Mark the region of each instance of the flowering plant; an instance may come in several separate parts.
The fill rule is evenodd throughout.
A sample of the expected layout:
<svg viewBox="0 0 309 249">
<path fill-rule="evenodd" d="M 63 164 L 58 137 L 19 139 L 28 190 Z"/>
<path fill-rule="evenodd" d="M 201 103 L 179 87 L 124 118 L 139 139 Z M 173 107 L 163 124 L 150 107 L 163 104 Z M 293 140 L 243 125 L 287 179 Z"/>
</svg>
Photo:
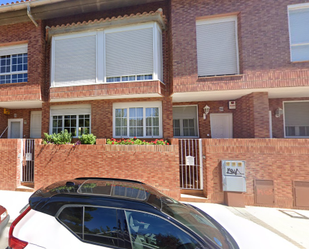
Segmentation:
<svg viewBox="0 0 309 249">
<path fill-rule="evenodd" d="M 115 138 L 107 139 L 107 144 L 118 145 L 169 145 L 168 141 L 166 140 L 161 139 L 157 139 L 154 141 L 147 141 L 143 140 L 143 141 L 134 137 L 135 138 L 121 139 L 116 140 Z"/>
</svg>

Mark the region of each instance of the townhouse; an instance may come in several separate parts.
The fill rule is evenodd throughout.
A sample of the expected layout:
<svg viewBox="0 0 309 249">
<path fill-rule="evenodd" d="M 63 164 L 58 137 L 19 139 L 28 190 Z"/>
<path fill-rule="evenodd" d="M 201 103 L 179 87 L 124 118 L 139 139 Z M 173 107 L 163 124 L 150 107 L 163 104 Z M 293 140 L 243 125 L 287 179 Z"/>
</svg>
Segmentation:
<svg viewBox="0 0 309 249">
<path fill-rule="evenodd" d="M 260 142 L 259 148 L 271 145 L 271 149 L 283 146 L 281 150 L 275 150 L 275 157 L 285 154 L 296 148 L 307 149 L 305 139 L 309 137 L 309 4 L 302 0 L 257 1 L 160 0 L 110 1 L 104 0 L 96 1 L 33 0 L 0 5 L 0 138 L 42 138 L 44 133 L 57 133 L 66 129 L 76 138 L 82 134 L 92 133 L 99 138 L 109 138 L 174 139 L 179 149 L 179 159 L 175 159 L 179 167 L 177 174 L 181 189 L 200 190 L 212 201 L 222 202 L 224 194 L 221 185 L 222 178 L 218 162 L 227 159 L 253 161 L 246 164 L 248 168 L 247 187 L 252 192 L 247 194 L 248 203 L 256 202 L 256 187 L 259 179 L 273 181 L 272 191 L 281 180 L 280 164 L 275 171 L 272 167 L 274 155 L 246 158 L 253 153 L 249 150 L 245 153 L 237 149 L 226 155 L 226 150 L 216 147 L 222 154 L 215 157 L 207 154 L 215 146 L 235 148 L 241 144 L 247 148 Z M 288 206 L 295 200 L 295 180 L 308 185 L 308 171 L 299 161 L 300 155 L 294 153 L 289 164 L 292 172 L 303 172 L 288 180 L 291 187 L 289 204 L 284 203 L 284 193 L 281 198 L 283 205 Z M 195 158 L 196 170 L 187 169 L 190 156 Z M 261 170 L 260 164 L 268 165 L 269 175 Z M 215 140 L 221 138 L 233 140 Z M 247 139 L 260 138 L 255 141 Z"/>
</svg>

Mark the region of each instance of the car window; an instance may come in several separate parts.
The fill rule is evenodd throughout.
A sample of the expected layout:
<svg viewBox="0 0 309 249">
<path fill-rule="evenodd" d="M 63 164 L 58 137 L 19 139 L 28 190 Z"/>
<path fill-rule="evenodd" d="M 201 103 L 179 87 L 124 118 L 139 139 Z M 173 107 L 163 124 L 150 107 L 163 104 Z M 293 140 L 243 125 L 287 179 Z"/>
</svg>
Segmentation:
<svg viewBox="0 0 309 249">
<path fill-rule="evenodd" d="M 82 232 L 83 212 L 83 207 L 68 207 L 64 209 L 58 217 L 59 220 L 63 223 L 73 232 L 79 237 L 82 238 Z"/>
<path fill-rule="evenodd" d="M 78 206 L 71 206 L 63 209 L 58 217 L 61 223 L 62 223 L 81 239 L 88 242 L 105 245 L 113 247 L 122 248 L 126 248 L 131 249 L 131 244 L 128 230 L 127 230 L 125 217 L 122 211 L 110 208 L 105 208 L 89 206 L 82 207 Z"/>
<path fill-rule="evenodd" d="M 206 248 L 201 246 L 195 239 L 185 232 L 171 223 L 157 216 L 145 213 L 133 211 L 125 211 L 126 215 L 128 226 L 130 232 L 132 243 L 133 249 L 146 249 L 150 248 L 163 249 L 195 249 Z"/>
<path fill-rule="evenodd" d="M 224 233 L 220 227 L 204 215 L 203 215 L 195 209 L 193 207 L 187 206 L 169 198 L 165 198 L 167 199 L 162 199 L 162 211 L 188 227 L 205 239 L 210 240 L 215 244 L 223 248 L 229 248 L 230 238 Z"/>
</svg>

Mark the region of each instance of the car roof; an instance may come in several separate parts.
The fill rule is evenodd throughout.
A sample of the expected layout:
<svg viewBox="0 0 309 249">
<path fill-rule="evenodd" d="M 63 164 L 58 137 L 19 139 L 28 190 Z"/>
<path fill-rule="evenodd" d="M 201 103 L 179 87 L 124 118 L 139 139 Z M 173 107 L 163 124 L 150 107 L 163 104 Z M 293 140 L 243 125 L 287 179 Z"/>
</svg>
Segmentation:
<svg viewBox="0 0 309 249">
<path fill-rule="evenodd" d="M 62 206 L 68 204 L 98 205 L 105 206 L 137 207 L 148 206 L 160 210 L 162 206 L 162 202 L 175 202 L 171 198 L 161 193 L 156 189 L 144 183 L 138 181 L 125 179 L 88 177 L 82 177 L 69 180 L 61 181 L 55 183 L 45 188 L 42 188 L 36 191 L 29 199 L 29 203 L 32 209 L 46 213 L 54 216 Z"/>
</svg>

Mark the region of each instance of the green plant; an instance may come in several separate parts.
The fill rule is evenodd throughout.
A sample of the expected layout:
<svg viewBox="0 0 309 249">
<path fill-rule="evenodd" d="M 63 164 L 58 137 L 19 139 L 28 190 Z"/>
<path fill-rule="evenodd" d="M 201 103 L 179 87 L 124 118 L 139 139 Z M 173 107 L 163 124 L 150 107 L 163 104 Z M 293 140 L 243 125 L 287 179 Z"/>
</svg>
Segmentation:
<svg viewBox="0 0 309 249">
<path fill-rule="evenodd" d="M 166 139 L 165 141 L 162 139 L 158 140 L 157 138 L 155 141 L 147 141 L 143 140 L 143 141 L 134 137 L 135 138 L 123 139 L 117 140 L 113 138 L 109 139 L 107 139 L 107 144 L 116 145 L 169 145 L 168 141 Z"/>
<path fill-rule="evenodd" d="M 81 144 L 92 144 L 92 145 L 96 143 L 96 136 L 95 136 L 92 134 L 81 134 L 83 135 L 79 137 L 79 138 L 81 142 Z"/>
<path fill-rule="evenodd" d="M 66 130 L 62 131 L 60 132 L 62 133 L 55 133 L 50 135 L 46 133 L 44 133 L 44 137 L 43 144 L 71 144 L 72 136 L 73 135 Z"/>
</svg>

